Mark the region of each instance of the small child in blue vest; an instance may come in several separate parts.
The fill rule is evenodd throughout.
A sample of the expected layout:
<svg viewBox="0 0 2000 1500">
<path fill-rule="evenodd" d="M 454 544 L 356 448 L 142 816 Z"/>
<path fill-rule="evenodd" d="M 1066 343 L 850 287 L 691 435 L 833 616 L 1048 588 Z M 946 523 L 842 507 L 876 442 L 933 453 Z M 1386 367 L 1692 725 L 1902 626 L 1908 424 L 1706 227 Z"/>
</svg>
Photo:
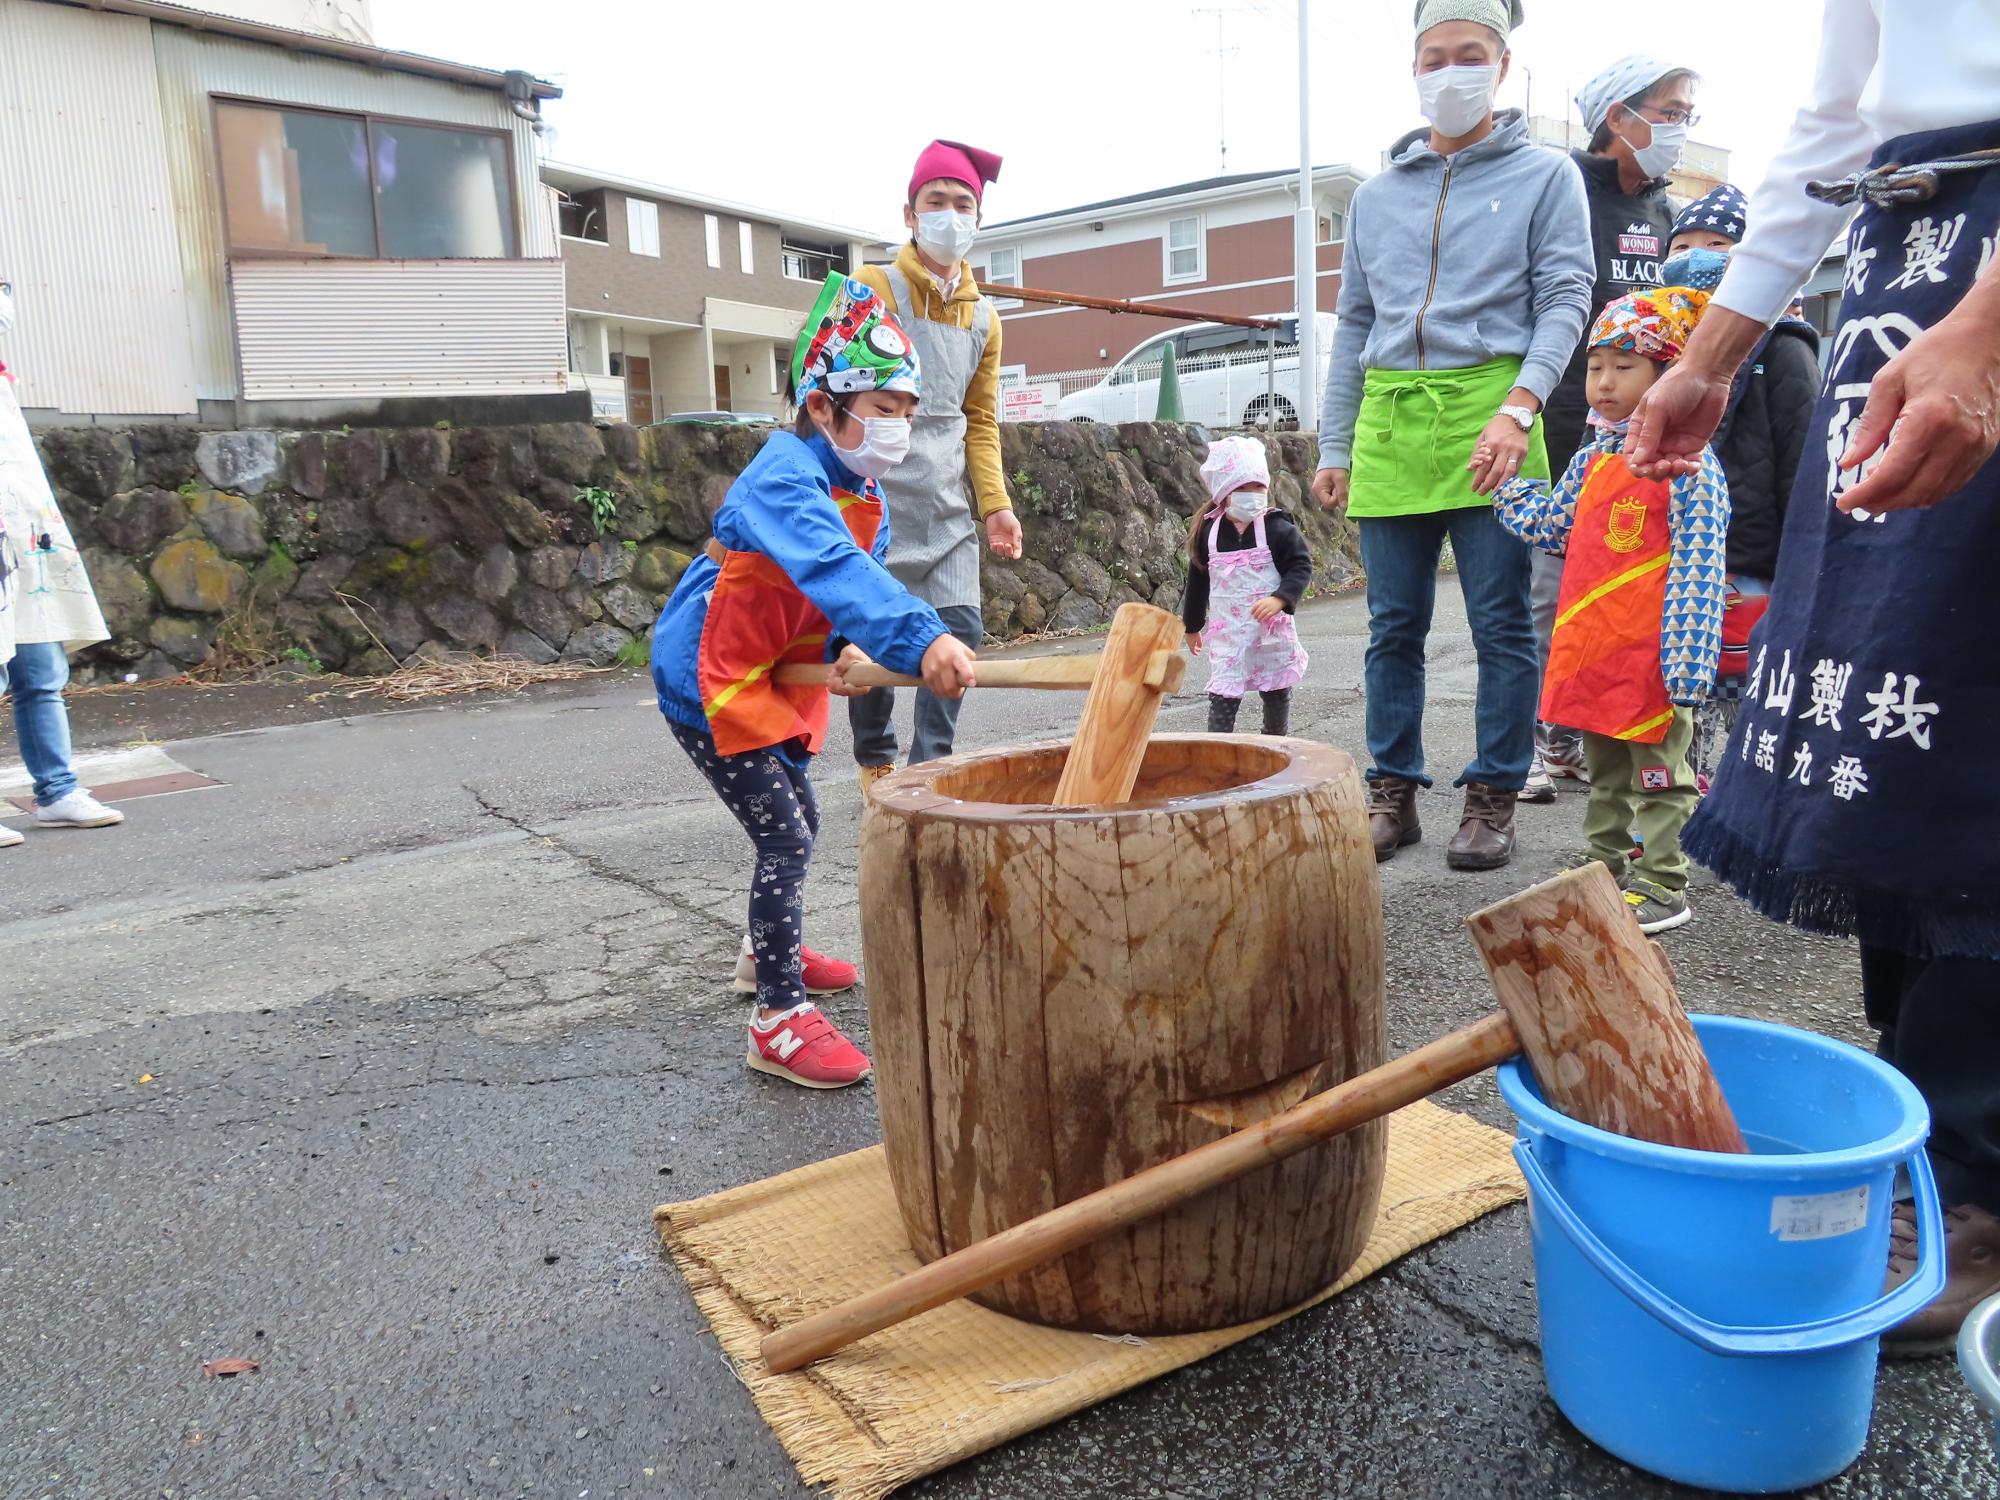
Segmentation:
<svg viewBox="0 0 2000 1500">
<path fill-rule="evenodd" d="M 921 377 L 908 341 L 871 288 L 836 272 L 828 277 L 796 346 L 793 375 L 801 410 L 794 432 L 775 434 L 730 488 L 713 521 L 715 541 L 686 571 L 654 628 L 651 675 L 671 733 L 749 835 L 756 852 L 749 897 L 749 943 L 755 1005 L 748 1027 L 747 1066 L 814 1089 L 846 1086 L 868 1075 L 870 1060 L 811 1002 L 803 970 L 806 959 L 828 962 L 803 946 L 803 886 L 820 819 L 807 770 L 827 731 L 829 692 L 852 698 L 844 673 L 872 656 L 897 672 L 916 674 L 940 697 L 955 698 L 973 683 L 974 653 L 950 635 L 935 610 L 900 586 L 883 567 L 890 533 L 877 482 L 908 450 Z M 800 684 L 778 680 L 783 666 L 832 662 L 829 681 Z"/>
</svg>

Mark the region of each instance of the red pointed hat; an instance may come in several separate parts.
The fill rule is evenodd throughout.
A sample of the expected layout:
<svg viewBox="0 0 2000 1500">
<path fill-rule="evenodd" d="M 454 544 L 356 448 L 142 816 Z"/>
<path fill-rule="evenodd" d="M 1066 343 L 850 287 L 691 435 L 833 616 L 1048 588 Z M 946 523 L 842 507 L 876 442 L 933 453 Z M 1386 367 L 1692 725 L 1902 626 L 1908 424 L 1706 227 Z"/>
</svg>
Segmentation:
<svg viewBox="0 0 2000 1500">
<path fill-rule="evenodd" d="M 960 181 L 972 188 L 976 199 L 983 200 L 984 185 L 997 181 L 1002 163 L 1000 155 L 954 141 L 935 140 L 919 154 L 908 188 L 908 200 L 914 202 L 919 189 L 926 183 L 941 179 Z"/>
</svg>

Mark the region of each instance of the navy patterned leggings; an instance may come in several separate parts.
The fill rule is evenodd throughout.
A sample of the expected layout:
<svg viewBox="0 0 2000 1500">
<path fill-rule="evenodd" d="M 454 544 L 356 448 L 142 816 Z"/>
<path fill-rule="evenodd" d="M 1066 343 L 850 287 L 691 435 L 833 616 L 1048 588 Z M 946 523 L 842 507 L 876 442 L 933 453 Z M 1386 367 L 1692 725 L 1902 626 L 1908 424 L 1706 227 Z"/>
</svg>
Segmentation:
<svg viewBox="0 0 2000 1500">
<path fill-rule="evenodd" d="M 749 836 L 755 849 L 755 869 L 749 894 L 749 932 L 757 978 L 756 1005 L 779 1012 L 807 1002 L 801 976 L 804 880 L 820 822 L 816 799 L 805 771 L 769 749 L 722 756 L 708 733 L 669 721 L 670 731 Z"/>
</svg>

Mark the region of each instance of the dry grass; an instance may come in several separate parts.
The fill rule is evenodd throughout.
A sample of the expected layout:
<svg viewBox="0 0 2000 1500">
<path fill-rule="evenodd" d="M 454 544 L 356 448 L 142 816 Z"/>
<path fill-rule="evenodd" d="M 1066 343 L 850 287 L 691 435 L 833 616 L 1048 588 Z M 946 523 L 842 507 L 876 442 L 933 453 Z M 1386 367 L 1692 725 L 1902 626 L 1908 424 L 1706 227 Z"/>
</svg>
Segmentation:
<svg viewBox="0 0 2000 1500">
<path fill-rule="evenodd" d="M 331 696 L 352 699 L 371 695 L 400 703 L 478 692 L 517 691 L 533 684 L 581 679 L 619 670 L 576 663 L 539 664 L 522 657 L 502 655 L 485 656 L 472 653 L 441 654 L 411 659 L 394 672 L 373 678 L 344 680 L 348 684 L 330 692 L 312 695 L 316 700 Z"/>
</svg>

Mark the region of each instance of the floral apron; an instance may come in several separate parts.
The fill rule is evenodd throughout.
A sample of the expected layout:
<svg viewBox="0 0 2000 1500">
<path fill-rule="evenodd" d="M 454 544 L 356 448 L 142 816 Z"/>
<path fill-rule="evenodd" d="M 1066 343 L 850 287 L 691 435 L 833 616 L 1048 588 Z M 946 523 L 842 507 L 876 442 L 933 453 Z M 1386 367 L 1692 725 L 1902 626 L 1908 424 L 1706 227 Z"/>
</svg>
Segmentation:
<svg viewBox="0 0 2000 1500">
<path fill-rule="evenodd" d="M 1251 546 L 1235 551 L 1218 551 L 1218 530 L 1226 518 L 1218 516 L 1211 526 L 1207 548 L 1210 589 L 1208 619 L 1201 636 L 1211 664 L 1206 692 L 1221 697 L 1242 698 L 1248 691 L 1267 692 L 1289 689 L 1303 679 L 1308 662 L 1291 614 L 1283 611 L 1264 623 L 1254 619 L 1250 609 L 1260 599 L 1274 594 L 1281 580 L 1266 538 L 1264 516 L 1257 517 Z"/>
</svg>

